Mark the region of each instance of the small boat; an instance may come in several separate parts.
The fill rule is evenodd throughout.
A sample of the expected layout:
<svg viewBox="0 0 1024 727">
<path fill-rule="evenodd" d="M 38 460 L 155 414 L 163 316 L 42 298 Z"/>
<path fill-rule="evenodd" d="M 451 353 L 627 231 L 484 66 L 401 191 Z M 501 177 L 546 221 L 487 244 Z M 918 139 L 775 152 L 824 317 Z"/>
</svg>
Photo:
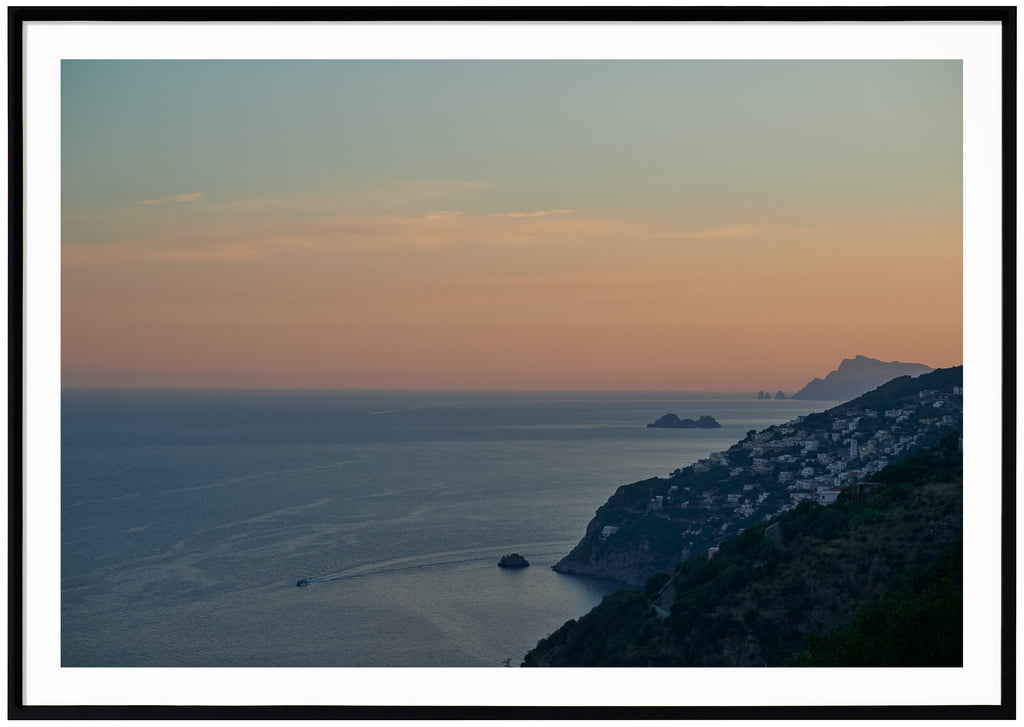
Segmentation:
<svg viewBox="0 0 1024 727">
<path fill-rule="evenodd" d="M 297 587 L 303 587 L 308 586 L 308 579 L 300 579 L 296 584 Z"/>
</svg>

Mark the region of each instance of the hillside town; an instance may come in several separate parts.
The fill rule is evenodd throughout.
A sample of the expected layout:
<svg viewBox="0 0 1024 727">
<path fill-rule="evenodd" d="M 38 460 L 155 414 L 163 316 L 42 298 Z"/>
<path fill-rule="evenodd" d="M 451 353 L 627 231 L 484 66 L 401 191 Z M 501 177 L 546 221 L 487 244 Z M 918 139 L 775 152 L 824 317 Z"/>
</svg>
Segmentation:
<svg viewBox="0 0 1024 727">
<path fill-rule="evenodd" d="M 736 535 L 746 527 L 789 510 L 808 499 L 824 506 L 834 503 L 843 490 L 852 487 L 855 494 L 871 487 L 871 477 L 891 462 L 901 459 L 920 447 L 932 445 L 949 432 L 962 430 L 963 390 L 959 384 L 942 390 L 928 388 L 902 400 L 897 408 L 877 409 L 858 405 L 859 400 L 822 413 L 799 417 L 789 422 L 747 434 L 746 438 L 727 450 L 713 453 L 685 468 L 672 472 L 665 494 L 651 494 L 648 510 L 672 519 L 680 516 L 691 523 L 684 532 L 686 557 L 710 539 Z M 606 539 L 619 529 L 610 525 L 601 533 Z"/>
</svg>

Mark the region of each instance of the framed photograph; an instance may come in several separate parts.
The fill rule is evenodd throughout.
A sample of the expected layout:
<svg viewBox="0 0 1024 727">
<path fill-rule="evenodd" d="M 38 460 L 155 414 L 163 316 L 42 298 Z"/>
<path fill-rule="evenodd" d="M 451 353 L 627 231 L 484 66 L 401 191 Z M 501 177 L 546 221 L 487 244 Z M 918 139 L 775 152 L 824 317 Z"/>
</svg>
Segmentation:
<svg viewBox="0 0 1024 727">
<path fill-rule="evenodd" d="M 975 8 L 457 8 L 9 8 L 10 168 L 10 718 L 785 718 L 1006 718 L 1014 716 L 1015 413 L 1003 407 L 1015 398 L 1015 7 Z"/>
</svg>

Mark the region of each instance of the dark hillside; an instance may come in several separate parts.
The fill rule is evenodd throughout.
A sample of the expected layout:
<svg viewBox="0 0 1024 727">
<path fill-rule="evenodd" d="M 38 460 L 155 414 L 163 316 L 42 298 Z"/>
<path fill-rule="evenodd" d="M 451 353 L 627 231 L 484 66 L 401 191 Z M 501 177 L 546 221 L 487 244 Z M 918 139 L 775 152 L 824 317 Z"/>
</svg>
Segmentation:
<svg viewBox="0 0 1024 727">
<path fill-rule="evenodd" d="M 962 540 L 948 547 L 928 568 L 908 569 L 882 599 L 869 602 L 858 607 L 853 618 L 825 634 L 811 633 L 805 637 L 804 648 L 794 663 L 801 666 L 940 666 L 957 667 L 963 664 L 963 634 L 962 625 L 963 589 Z"/>
<path fill-rule="evenodd" d="M 834 505 L 823 506 L 807 502 L 722 543 L 713 559 L 697 558 L 651 577 L 643 591 L 619 591 L 582 618 L 567 623 L 527 654 L 523 666 L 776 666 L 793 665 L 950 666 L 962 661 L 962 576 L 960 546 L 962 535 L 962 456 L 957 433 L 944 437 L 939 444 L 878 472 L 877 486 L 845 490 Z"/>
</svg>

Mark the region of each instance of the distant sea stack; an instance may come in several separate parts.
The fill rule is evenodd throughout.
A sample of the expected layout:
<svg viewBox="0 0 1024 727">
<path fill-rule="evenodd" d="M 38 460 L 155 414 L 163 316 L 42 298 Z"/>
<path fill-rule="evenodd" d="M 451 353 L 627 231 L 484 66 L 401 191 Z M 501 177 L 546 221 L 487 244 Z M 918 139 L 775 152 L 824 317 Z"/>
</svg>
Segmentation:
<svg viewBox="0 0 1024 727">
<path fill-rule="evenodd" d="M 885 362 L 859 355 L 852 359 L 844 359 L 837 370 L 830 372 L 824 379 L 815 378 L 791 397 L 795 399 L 847 401 L 862 395 L 895 378 L 906 375 L 914 377 L 932 372 L 932 368 L 920 363 Z"/>
<path fill-rule="evenodd" d="M 721 424 L 716 421 L 713 417 L 705 415 L 700 417 L 696 420 L 690 419 L 680 419 L 675 413 L 668 413 L 653 422 L 646 425 L 649 428 L 680 428 L 684 429 L 697 428 L 720 428 Z"/>
<path fill-rule="evenodd" d="M 524 568 L 529 566 L 529 562 L 521 555 L 517 553 L 504 555 L 499 561 L 498 566 L 504 568 Z"/>
</svg>

